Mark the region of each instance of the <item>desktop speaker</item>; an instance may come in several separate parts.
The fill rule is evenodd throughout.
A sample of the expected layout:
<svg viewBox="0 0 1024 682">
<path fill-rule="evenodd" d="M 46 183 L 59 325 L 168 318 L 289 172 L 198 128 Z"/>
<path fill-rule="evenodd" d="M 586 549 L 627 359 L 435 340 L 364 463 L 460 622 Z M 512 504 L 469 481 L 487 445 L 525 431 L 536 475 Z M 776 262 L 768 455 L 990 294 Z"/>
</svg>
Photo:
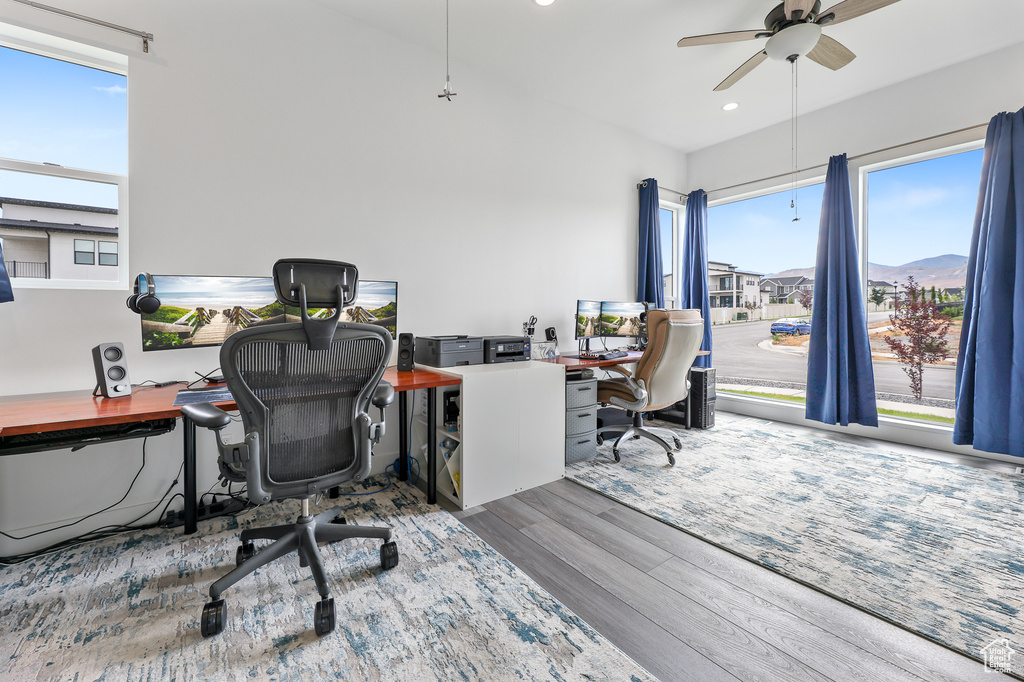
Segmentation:
<svg viewBox="0 0 1024 682">
<path fill-rule="evenodd" d="M 397 368 L 398 371 L 411 371 L 414 367 L 414 354 L 415 338 L 413 334 L 402 333 L 398 335 Z"/>
<path fill-rule="evenodd" d="M 131 384 L 128 373 L 123 344 L 116 342 L 101 344 L 92 349 L 97 385 L 94 395 L 99 390 L 106 399 L 131 395 Z"/>
</svg>

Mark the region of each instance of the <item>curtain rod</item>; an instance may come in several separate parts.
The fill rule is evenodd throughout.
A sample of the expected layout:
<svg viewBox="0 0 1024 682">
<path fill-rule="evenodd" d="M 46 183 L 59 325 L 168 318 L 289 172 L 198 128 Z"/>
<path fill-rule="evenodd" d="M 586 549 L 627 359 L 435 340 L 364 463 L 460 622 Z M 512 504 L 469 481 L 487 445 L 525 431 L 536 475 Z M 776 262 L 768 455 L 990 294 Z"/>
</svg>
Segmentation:
<svg viewBox="0 0 1024 682">
<path fill-rule="evenodd" d="M 667 192 L 677 194 L 681 203 L 685 204 L 686 198 L 686 193 L 675 190 L 668 188 L 663 187 L 659 185 L 659 197 L 662 190 L 664 190 Z M 645 180 L 637 184 L 637 188 L 646 187 L 647 184 Z"/>
<path fill-rule="evenodd" d="M 935 135 L 908 142 L 895 145 L 872 151 L 862 153 L 848 158 L 851 161 L 884 152 L 965 132 L 980 128 L 986 128 L 989 124 L 983 123 L 940 134 Z M 715 189 L 706 191 L 705 193 L 718 192 L 739 188 L 752 184 L 780 178 L 787 178 L 793 176 L 793 170 L 779 174 Z M 827 163 L 808 167 L 796 171 L 797 174 L 827 168 Z"/>
<path fill-rule="evenodd" d="M 47 11 L 96 25 L 140 37 L 143 41 L 143 52 L 149 53 L 149 41 L 155 40 L 153 34 L 129 28 L 93 18 L 58 8 L 46 5 L 29 0 L 12 0 L 14 1 L 40 10 Z"/>
</svg>

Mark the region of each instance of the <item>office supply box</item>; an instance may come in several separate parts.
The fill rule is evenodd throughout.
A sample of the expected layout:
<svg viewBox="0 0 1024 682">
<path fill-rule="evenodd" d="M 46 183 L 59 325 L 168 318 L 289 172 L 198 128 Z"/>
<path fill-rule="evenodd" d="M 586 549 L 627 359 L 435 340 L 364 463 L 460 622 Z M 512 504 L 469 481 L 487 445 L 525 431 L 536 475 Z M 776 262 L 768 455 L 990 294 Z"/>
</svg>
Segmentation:
<svg viewBox="0 0 1024 682">
<path fill-rule="evenodd" d="M 483 345 L 483 337 L 456 336 L 438 336 L 416 337 L 414 354 L 415 362 L 434 367 L 449 367 L 482 364 L 484 360 Z"/>
<path fill-rule="evenodd" d="M 483 357 L 485 363 L 496 363 L 522 361 L 529 360 L 531 356 L 531 341 L 529 337 L 504 336 L 483 337 Z"/>
</svg>

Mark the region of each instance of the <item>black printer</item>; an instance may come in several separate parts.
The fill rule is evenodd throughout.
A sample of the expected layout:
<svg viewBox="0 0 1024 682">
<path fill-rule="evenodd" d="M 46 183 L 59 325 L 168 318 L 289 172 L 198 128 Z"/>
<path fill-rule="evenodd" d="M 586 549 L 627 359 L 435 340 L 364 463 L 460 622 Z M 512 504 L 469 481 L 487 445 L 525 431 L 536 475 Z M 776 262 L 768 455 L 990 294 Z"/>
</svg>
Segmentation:
<svg viewBox="0 0 1024 682">
<path fill-rule="evenodd" d="M 452 336 L 438 336 L 416 337 L 414 357 L 416 363 L 436 367 L 449 367 L 482 364 L 484 360 L 483 343 L 483 337 L 457 336 Z"/>
</svg>

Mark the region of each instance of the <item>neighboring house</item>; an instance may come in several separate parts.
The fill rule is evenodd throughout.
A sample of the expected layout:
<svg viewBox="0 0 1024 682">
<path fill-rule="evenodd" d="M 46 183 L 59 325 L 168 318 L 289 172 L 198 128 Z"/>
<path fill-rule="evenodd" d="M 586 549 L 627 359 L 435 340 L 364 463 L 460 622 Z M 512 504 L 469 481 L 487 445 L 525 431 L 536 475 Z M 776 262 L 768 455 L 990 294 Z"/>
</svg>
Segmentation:
<svg viewBox="0 0 1024 682">
<path fill-rule="evenodd" d="M 947 299 L 956 301 L 957 300 L 964 300 L 964 288 L 962 287 L 950 288 L 948 287 L 943 289 L 943 291 Z"/>
<path fill-rule="evenodd" d="M 813 279 L 801 276 L 791 277 L 767 277 L 761 280 L 762 289 L 768 289 L 770 302 L 781 303 L 797 303 L 800 292 L 805 290 L 813 291 L 814 285 Z"/>
<path fill-rule="evenodd" d="M 0 197 L 0 236 L 4 241 L 4 262 L 11 278 L 35 278 L 104 281 L 117 281 L 119 271 L 118 214 L 116 209 Z"/>
<path fill-rule="evenodd" d="M 867 291 L 868 301 L 870 299 L 875 289 L 880 289 L 884 294 L 886 303 L 895 300 L 896 296 L 896 284 L 885 281 L 869 279 Z"/>
<path fill-rule="evenodd" d="M 760 273 L 739 270 L 736 266 L 720 262 L 708 261 L 708 284 L 710 300 L 710 307 L 741 307 L 746 303 L 762 304 L 762 299 L 760 283 Z"/>
</svg>

